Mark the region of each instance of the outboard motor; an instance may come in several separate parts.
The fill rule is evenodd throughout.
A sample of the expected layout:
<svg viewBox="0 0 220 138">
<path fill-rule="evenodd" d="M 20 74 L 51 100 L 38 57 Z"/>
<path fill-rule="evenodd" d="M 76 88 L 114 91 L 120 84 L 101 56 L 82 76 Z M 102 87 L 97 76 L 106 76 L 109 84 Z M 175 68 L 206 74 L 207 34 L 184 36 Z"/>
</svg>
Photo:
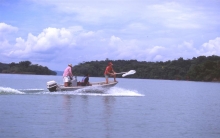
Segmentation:
<svg viewBox="0 0 220 138">
<path fill-rule="evenodd" d="M 47 89 L 51 92 L 57 91 L 57 86 L 58 86 L 56 82 L 54 81 L 50 81 L 48 82 L 47 83 Z"/>
</svg>

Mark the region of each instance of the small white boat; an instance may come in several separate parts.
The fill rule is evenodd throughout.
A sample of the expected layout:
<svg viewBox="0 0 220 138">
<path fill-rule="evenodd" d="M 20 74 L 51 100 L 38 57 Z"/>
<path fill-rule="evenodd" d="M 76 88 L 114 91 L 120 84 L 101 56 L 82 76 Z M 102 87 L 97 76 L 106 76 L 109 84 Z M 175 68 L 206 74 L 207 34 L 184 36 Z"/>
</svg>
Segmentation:
<svg viewBox="0 0 220 138">
<path fill-rule="evenodd" d="M 90 81 L 91 86 L 77 86 L 77 83 L 75 83 L 75 86 L 73 82 L 72 85 L 73 86 L 66 87 L 63 85 L 59 85 L 54 81 L 50 81 L 48 82 L 47 83 L 47 88 L 50 92 L 63 91 L 74 91 L 80 89 L 85 89 L 87 91 L 93 90 L 91 91 L 99 90 L 103 88 L 106 88 L 104 89 L 109 88 L 114 86 L 119 82 L 109 81 L 109 82 L 107 85 L 106 82 L 93 82 L 91 83 Z"/>
<path fill-rule="evenodd" d="M 79 86 L 77 82 L 77 77 L 75 77 L 77 76 L 73 77 L 71 81 L 69 80 L 71 85 L 68 87 L 64 87 L 64 85 L 58 85 L 55 81 L 51 81 L 47 82 L 47 88 L 50 92 L 63 91 L 74 91 L 80 89 L 82 89 L 86 91 L 94 91 L 96 92 L 101 90 L 102 91 L 107 89 L 105 88 L 109 88 L 114 86 L 119 82 L 109 81 L 109 82 L 107 85 L 106 82 L 95 82 L 91 83 L 90 81 L 90 85 L 92 86 Z M 135 74 L 136 72 L 135 70 L 131 70 L 127 72 L 114 73 L 117 74 L 122 74 L 122 77 L 126 77 L 124 76 Z M 103 88 L 105 89 L 102 89 Z"/>
</svg>

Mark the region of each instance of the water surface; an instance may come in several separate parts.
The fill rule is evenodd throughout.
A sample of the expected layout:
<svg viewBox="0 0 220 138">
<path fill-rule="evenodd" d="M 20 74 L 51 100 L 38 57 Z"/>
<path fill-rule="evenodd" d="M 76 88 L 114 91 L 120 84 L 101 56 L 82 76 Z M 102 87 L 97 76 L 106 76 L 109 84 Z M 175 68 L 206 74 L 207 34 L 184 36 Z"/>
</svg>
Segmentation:
<svg viewBox="0 0 220 138">
<path fill-rule="evenodd" d="M 129 138 L 156 138 L 160 137 L 167 138 L 183 138 L 187 137 L 200 138 L 220 138 L 220 84 L 216 83 L 181 81 L 156 80 L 130 79 L 123 78 L 117 80 L 120 82 L 114 87 L 108 90 L 104 93 L 86 93 L 82 91 L 60 92 L 50 93 L 46 88 L 46 82 L 52 80 L 62 83 L 62 76 L 20 75 L 0 74 L 0 137 L 17 137 L 27 138 L 32 137 L 53 137 L 58 138 L 62 137 L 69 138 L 75 137 L 86 138 L 96 137 L 105 138 L 120 138 L 124 137 Z M 104 78 L 95 78 L 91 77 L 90 81 L 104 81 Z M 82 78 L 78 77 L 79 81 Z"/>
</svg>

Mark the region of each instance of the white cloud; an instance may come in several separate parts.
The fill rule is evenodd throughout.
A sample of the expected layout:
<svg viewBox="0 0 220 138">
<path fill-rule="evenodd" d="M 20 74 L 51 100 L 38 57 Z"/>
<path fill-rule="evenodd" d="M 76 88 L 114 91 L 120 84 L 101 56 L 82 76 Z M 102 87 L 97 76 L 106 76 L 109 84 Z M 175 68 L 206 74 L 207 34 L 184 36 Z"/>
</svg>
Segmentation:
<svg viewBox="0 0 220 138">
<path fill-rule="evenodd" d="M 0 23 L 0 36 L 6 33 L 9 33 L 18 31 L 18 28 L 16 27 L 14 27 L 5 23 Z"/>
<path fill-rule="evenodd" d="M 112 59 L 133 59 L 151 61 L 163 61 L 176 59 L 180 57 L 191 58 L 200 54 L 220 54 L 220 37 L 219 37 L 204 44 L 199 48 L 194 47 L 193 41 L 185 41 L 181 44 L 169 47 L 164 45 L 149 45 L 136 39 L 123 39 L 118 36 L 114 35 L 108 38 L 103 34 L 106 32 L 98 31 L 87 31 L 82 28 L 83 27 L 77 26 L 66 28 L 52 28 L 50 27 L 45 29 L 38 35 L 34 35 L 29 33 L 26 40 L 20 37 L 16 38 L 15 44 L 10 44 L 6 41 L 1 41 L 0 45 L 8 46 L 8 49 L 2 49 L 2 54 L 11 57 L 21 56 L 26 58 L 31 57 L 39 58 L 39 55 L 45 58 L 51 59 L 54 56 L 56 60 L 60 60 L 60 56 L 69 60 L 73 59 L 78 61 L 98 60 L 102 60 L 107 58 Z M 88 56 L 84 56 L 85 53 Z"/>
<path fill-rule="evenodd" d="M 66 28 L 55 28 L 49 27 L 45 29 L 37 35 L 33 35 L 32 33 L 29 33 L 26 39 L 18 36 L 15 40 L 15 44 L 9 44 L 8 40 L 0 41 L 1 56 L 16 57 L 27 59 L 37 60 L 51 61 L 55 62 L 68 61 L 75 62 L 75 64 L 79 63 L 83 61 L 99 60 L 103 60 L 107 58 L 116 60 L 119 59 L 136 59 L 142 61 L 164 61 L 176 59 L 180 57 L 187 58 L 191 58 L 202 54 L 209 55 L 216 54 L 220 54 L 220 37 L 203 44 L 202 46 L 196 48 L 192 40 L 190 41 L 184 41 L 180 44 L 174 44 L 171 46 L 161 44 L 157 45 L 151 43 L 149 44 L 147 40 L 143 41 L 138 39 L 126 39 L 117 35 L 109 35 L 104 31 L 100 30 L 96 31 L 90 31 L 85 30 L 82 26 L 74 26 Z M 130 25 L 131 29 L 133 26 L 134 28 L 143 27 L 141 24 L 135 23 Z"/>
<path fill-rule="evenodd" d="M 163 46 L 154 46 L 153 48 L 149 50 L 149 54 L 154 54 L 158 53 L 166 48 L 162 47 Z"/>
<path fill-rule="evenodd" d="M 220 55 L 220 37 L 217 37 L 217 38 L 213 40 L 209 40 L 209 42 L 205 43 L 202 45 L 202 49 L 200 51 L 201 54 L 208 55 Z"/>
<path fill-rule="evenodd" d="M 111 36 L 109 45 L 112 46 L 113 46 L 117 47 L 118 45 L 118 44 L 122 43 L 122 40 L 120 38 L 113 35 L 114 36 Z"/>
<path fill-rule="evenodd" d="M 16 44 L 15 45 L 16 49 L 24 49 L 26 44 L 25 45 L 25 40 L 20 37 L 18 38 L 16 38 Z"/>
<path fill-rule="evenodd" d="M 18 28 L 7 24 L 5 23 L 0 23 L 0 48 L 2 51 L 2 52 L 10 48 L 11 45 L 10 44 L 8 38 L 7 40 L 8 36 L 9 36 L 13 33 L 18 31 Z"/>
<path fill-rule="evenodd" d="M 76 42 L 76 38 L 73 34 L 77 32 L 72 33 L 73 28 L 69 29 L 63 28 L 59 29 L 55 28 L 49 28 L 51 27 L 44 29 L 39 35 L 35 36 L 33 34 L 29 33 L 26 40 L 20 37 L 16 38 L 16 43 L 9 46 L 7 50 L 4 51 L 4 55 L 11 56 L 16 56 L 21 55 L 27 57 L 35 56 L 34 55 L 34 53 L 45 52 L 51 52 L 70 47 L 74 46 Z"/>
<path fill-rule="evenodd" d="M 0 50 L 2 50 L 2 51 L 8 48 L 9 46 L 10 48 L 10 45 L 8 41 L 8 40 L 5 39 L 5 40 L 0 41 Z"/>
<path fill-rule="evenodd" d="M 164 57 L 160 55 L 156 55 L 154 58 L 154 61 L 161 61 L 165 58 Z"/>
</svg>

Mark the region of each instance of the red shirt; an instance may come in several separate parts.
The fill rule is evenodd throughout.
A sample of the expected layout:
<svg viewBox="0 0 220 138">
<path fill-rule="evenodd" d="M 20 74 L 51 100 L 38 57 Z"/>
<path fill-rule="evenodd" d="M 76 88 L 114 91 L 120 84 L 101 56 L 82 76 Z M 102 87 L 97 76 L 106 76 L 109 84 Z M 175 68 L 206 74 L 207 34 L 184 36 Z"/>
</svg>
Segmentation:
<svg viewBox="0 0 220 138">
<path fill-rule="evenodd" d="M 112 72 L 113 70 L 112 66 L 107 66 L 104 73 L 106 75 L 109 73 L 107 72 Z"/>
</svg>

